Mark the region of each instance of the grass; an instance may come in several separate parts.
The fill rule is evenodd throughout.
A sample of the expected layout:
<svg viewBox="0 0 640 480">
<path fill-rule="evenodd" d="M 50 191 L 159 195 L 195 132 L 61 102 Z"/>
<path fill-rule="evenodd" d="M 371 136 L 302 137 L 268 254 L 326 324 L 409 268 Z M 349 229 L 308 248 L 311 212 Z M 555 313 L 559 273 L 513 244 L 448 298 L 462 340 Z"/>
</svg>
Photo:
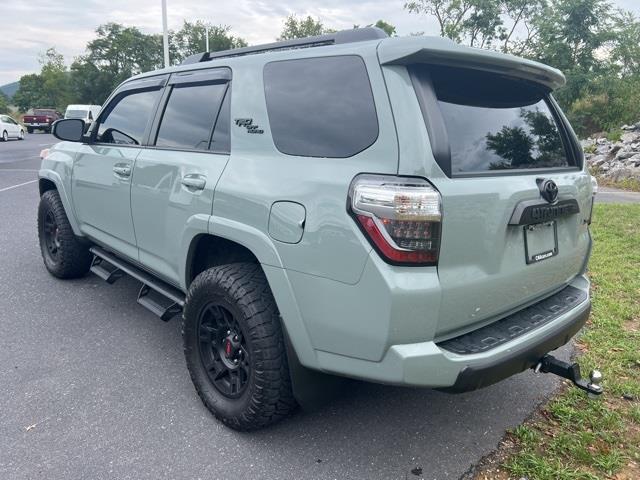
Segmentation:
<svg viewBox="0 0 640 480">
<path fill-rule="evenodd" d="M 597 179 L 600 186 L 607 186 L 621 189 L 631 191 L 640 192 L 640 180 L 636 178 L 628 178 L 616 181 L 607 178 L 596 174 Z"/>
<path fill-rule="evenodd" d="M 586 330 L 577 342 L 579 362 L 585 373 L 597 366 L 604 374 L 605 395 L 597 400 L 589 400 L 584 393 L 575 388 L 567 387 L 538 412 L 531 420 L 508 433 L 492 463 L 495 469 L 488 474 L 487 463 L 476 472 L 476 478 L 526 478 L 530 480 L 582 479 L 640 479 L 640 205 L 595 205 L 593 229 L 594 248 L 590 266 L 593 309 Z"/>
</svg>

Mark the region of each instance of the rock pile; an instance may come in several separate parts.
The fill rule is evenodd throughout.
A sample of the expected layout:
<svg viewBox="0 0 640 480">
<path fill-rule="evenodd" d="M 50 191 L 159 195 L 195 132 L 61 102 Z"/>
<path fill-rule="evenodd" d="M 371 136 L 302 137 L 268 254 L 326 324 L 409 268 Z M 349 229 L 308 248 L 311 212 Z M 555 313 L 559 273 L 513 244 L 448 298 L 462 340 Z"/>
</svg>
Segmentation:
<svg viewBox="0 0 640 480">
<path fill-rule="evenodd" d="M 591 138 L 582 142 L 585 153 L 585 159 L 592 172 L 611 180 L 618 181 L 630 178 L 640 180 L 640 122 L 633 125 L 626 125 L 622 127 L 623 133 L 619 141 L 613 143 L 606 138 Z"/>
</svg>

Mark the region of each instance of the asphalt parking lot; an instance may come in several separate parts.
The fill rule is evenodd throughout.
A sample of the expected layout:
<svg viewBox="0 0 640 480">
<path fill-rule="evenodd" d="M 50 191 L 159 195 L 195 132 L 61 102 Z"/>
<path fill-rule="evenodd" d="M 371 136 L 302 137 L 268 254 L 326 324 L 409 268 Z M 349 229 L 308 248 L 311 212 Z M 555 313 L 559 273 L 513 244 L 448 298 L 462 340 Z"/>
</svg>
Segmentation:
<svg viewBox="0 0 640 480">
<path fill-rule="evenodd" d="M 163 323 L 135 302 L 139 284 L 128 278 L 109 286 L 93 275 L 74 281 L 58 281 L 47 273 L 41 261 L 36 230 L 38 152 L 55 141 L 49 134 L 31 134 L 22 142 L 0 143 L 0 395 L 0 479 L 234 479 L 459 479 L 482 457 L 492 451 L 506 431 L 526 418 L 559 384 L 554 377 L 526 372 L 481 391 L 455 396 L 428 390 L 399 388 L 351 382 L 339 398 L 315 412 L 300 412 L 273 428 L 244 435 L 225 428 L 210 415 L 194 392 L 183 358 L 179 320 Z"/>
</svg>

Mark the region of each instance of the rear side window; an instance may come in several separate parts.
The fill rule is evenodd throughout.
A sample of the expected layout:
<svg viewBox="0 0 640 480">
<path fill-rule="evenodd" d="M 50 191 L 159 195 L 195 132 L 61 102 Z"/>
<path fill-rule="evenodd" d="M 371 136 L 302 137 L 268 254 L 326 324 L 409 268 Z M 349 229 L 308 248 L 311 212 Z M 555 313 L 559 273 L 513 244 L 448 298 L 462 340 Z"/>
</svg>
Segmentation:
<svg viewBox="0 0 640 480">
<path fill-rule="evenodd" d="M 564 143 L 558 122 L 549 104 L 547 91 L 531 83 L 484 72 L 447 67 L 431 66 L 420 66 L 413 73 L 420 79 L 418 88 L 431 88 L 435 97 L 432 105 L 426 107 L 438 110 L 439 121 L 444 125 L 450 151 L 450 173 L 459 174 L 520 169 L 544 169 L 572 166 L 572 160 Z"/>
<path fill-rule="evenodd" d="M 378 135 L 378 124 L 373 95 L 364 61 L 358 56 L 338 56 L 273 62 L 266 65 L 264 71 L 265 93 L 270 126 L 274 142 L 278 150 L 289 155 L 316 157 L 343 158 L 352 156 L 366 149 L 374 143 Z"/>
<path fill-rule="evenodd" d="M 142 141 L 146 127 L 161 93 L 159 89 L 152 90 L 134 91 L 115 99 L 107 108 L 106 116 L 101 118 L 96 139 L 97 143 L 110 143 L 122 145 L 140 145 Z"/>
<path fill-rule="evenodd" d="M 159 128 L 155 146 L 162 147 L 189 149 L 208 150 L 212 135 L 212 131 L 216 122 L 227 88 L 227 83 L 214 83 L 201 85 L 185 84 L 174 86 L 170 94 Z"/>
</svg>

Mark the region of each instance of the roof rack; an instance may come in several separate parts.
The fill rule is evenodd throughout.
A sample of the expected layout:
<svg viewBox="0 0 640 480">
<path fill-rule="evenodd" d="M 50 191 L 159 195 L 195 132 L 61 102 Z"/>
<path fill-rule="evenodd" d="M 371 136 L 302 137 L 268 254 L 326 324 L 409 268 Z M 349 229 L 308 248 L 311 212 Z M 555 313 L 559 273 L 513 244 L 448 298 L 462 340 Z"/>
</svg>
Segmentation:
<svg viewBox="0 0 640 480">
<path fill-rule="evenodd" d="M 388 36 L 384 31 L 376 27 L 367 27 L 340 31 L 334 33 L 297 39 L 283 41 L 260 45 L 215 52 L 205 52 L 192 55 L 183 60 L 182 65 L 198 63 L 220 58 L 235 57 L 263 53 L 271 51 L 281 51 L 314 47 L 359 42 L 387 38 Z"/>
</svg>

